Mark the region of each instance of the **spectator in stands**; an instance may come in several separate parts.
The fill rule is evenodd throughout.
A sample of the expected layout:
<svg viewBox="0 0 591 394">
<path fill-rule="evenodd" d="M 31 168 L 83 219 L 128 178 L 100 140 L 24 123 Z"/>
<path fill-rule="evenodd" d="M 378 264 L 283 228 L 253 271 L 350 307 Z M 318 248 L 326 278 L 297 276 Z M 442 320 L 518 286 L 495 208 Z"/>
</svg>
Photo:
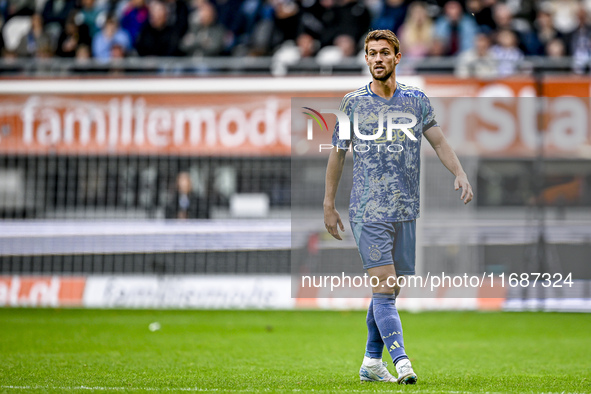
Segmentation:
<svg viewBox="0 0 591 394">
<path fill-rule="evenodd" d="M 361 0 L 321 0 L 324 10 L 322 17 L 323 29 L 322 33 L 319 38 L 322 46 L 333 45 L 336 38 L 341 35 L 346 35 L 352 37 L 356 44 L 360 42 L 361 38 L 367 33 L 371 23 L 371 15 Z"/>
<path fill-rule="evenodd" d="M 427 9 L 425 4 L 421 2 L 415 2 L 410 5 L 405 23 L 400 29 L 399 34 L 401 45 L 401 51 L 405 57 L 414 58 L 425 58 L 430 52 L 433 39 L 433 23 L 428 14 Z"/>
<path fill-rule="evenodd" d="M 493 10 L 493 16 L 495 24 L 495 29 L 508 29 L 514 31 L 518 30 L 515 22 L 512 15 L 511 10 L 507 4 L 503 3 L 497 3 Z"/>
<path fill-rule="evenodd" d="M 306 34 L 316 41 L 321 37 L 324 27 L 322 20 L 324 9 L 320 3 L 320 1 L 302 1 L 300 9 L 301 13 L 300 24 L 299 28 L 300 34 Z"/>
<path fill-rule="evenodd" d="M 356 54 L 356 44 L 353 38 L 349 35 L 345 34 L 341 34 L 335 38 L 333 45 L 326 46 L 319 50 L 316 59 L 317 63 L 321 65 L 330 66 L 340 64 L 345 58 L 355 56 Z"/>
<path fill-rule="evenodd" d="M 229 26 L 218 17 L 218 21 L 224 25 L 228 34 L 226 38 L 226 49 L 231 51 L 233 55 L 240 56 L 246 56 L 251 52 L 251 48 L 266 47 L 268 40 L 268 31 L 271 31 L 273 26 L 273 8 L 266 0 L 245 0 L 238 8 L 235 19 L 232 19 L 233 24 Z"/>
<path fill-rule="evenodd" d="M 123 46 L 117 43 L 115 43 L 111 46 L 110 53 L 110 58 L 113 59 L 122 59 L 126 57 L 127 49 Z"/>
<path fill-rule="evenodd" d="M 591 59 L 591 25 L 589 22 L 589 16 L 583 4 L 580 4 L 577 13 L 578 24 L 575 30 L 567 35 L 566 40 L 569 52 L 573 57 L 573 66 L 575 72 L 580 73 L 589 68 L 589 63 Z"/>
<path fill-rule="evenodd" d="M 174 193 L 169 197 L 169 201 L 165 210 L 165 217 L 171 219 L 186 219 L 209 218 L 209 208 L 206 202 L 197 195 L 193 189 L 190 174 L 187 172 L 182 172 L 177 175 L 176 189 Z"/>
<path fill-rule="evenodd" d="M 435 36 L 432 43 L 430 48 L 429 57 L 441 57 L 446 56 L 447 51 L 447 47 L 445 42 L 441 39 Z"/>
<path fill-rule="evenodd" d="M 57 31 L 56 37 L 58 36 L 72 10 L 75 8 L 75 0 L 46 0 L 42 13 L 43 18 L 46 28 Z"/>
<path fill-rule="evenodd" d="M 92 61 L 91 50 L 89 46 L 84 44 L 78 46 L 76 52 L 76 56 L 73 64 L 71 69 L 77 74 L 84 74 L 93 73 L 93 66 Z"/>
<path fill-rule="evenodd" d="M 546 43 L 544 54 L 550 58 L 555 59 L 559 59 L 566 56 L 566 48 L 564 44 L 564 41 L 558 38 L 554 38 Z"/>
<path fill-rule="evenodd" d="M 88 33 L 88 29 L 84 26 L 79 27 L 74 21 L 73 14 L 66 22 L 65 26 L 58 40 L 56 51 L 56 55 L 60 57 L 67 57 L 72 58 L 76 56 L 77 49 L 81 45 L 85 45 L 90 46 L 91 42 L 91 39 Z"/>
<path fill-rule="evenodd" d="M 550 41 L 563 39 L 563 35 L 554 28 L 551 12 L 541 9 L 538 13 L 534 23 L 535 31 L 528 53 L 532 55 L 540 55 L 538 56 L 546 55 L 546 49 L 547 45 Z"/>
<path fill-rule="evenodd" d="M 96 58 L 107 59 L 120 52 L 109 45 L 103 29 L 98 28 L 108 8 L 121 16 L 121 27 L 129 36 L 130 45 L 136 47 L 140 56 L 177 56 L 186 53 L 193 56 L 217 56 L 231 53 L 237 55 L 269 55 L 279 47 L 286 47 L 300 58 L 315 54 L 323 47 L 336 47 L 338 38 L 340 50 L 349 51 L 351 37 L 356 47 L 369 26 L 397 30 L 403 44 L 402 51 L 406 57 L 454 56 L 473 48 L 468 58 L 479 58 L 480 49 L 473 46 L 484 39 L 472 37 L 481 31 L 495 38 L 494 57 L 502 59 L 499 74 L 508 75 L 514 73 L 515 59 L 527 55 L 558 57 L 564 54 L 574 56 L 576 72 L 586 71 L 591 58 L 591 24 L 583 3 L 591 6 L 591 0 L 555 0 L 550 1 L 516 0 L 428 0 L 424 3 L 412 0 L 148 0 L 122 0 L 0 0 L 0 18 L 31 13 L 36 2 L 46 19 L 43 31 L 43 50 L 37 50 L 34 28 L 19 42 L 15 51 L 19 56 L 44 57 L 53 52 L 60 57 L 75 57 L 80 45 L 87 45 Z M 131 46 L 116 40 L 124 57 L 130 53 Z M 441 5 L 441 15 L 433 22 L 429 14 L 437 9 L 432 3 Z M 518 52 L 500 42 L 517 42 Z M 93 31 L 100 48 L 91 49 Z M 189 1 L 196 10 L 189 21 Z M 372 23 L 370 9 L 379 11 Z M 562 32 L 568 26 L 576 27 L 570 32 Z M 508 29 L 514 37 L 509 39 Z"/>
<path fill-rule="evenodd" d="M 355 56 L 357 51 L 356 50 L 356 42 L 353 36 L 346 34 L 341 34 L 335 38 L 334 45 L 339 48 L 344 58 L 351 57 Z"/>
<path fill-rule="evenodd" d="M 299 5 L 293 0 L 270 0 L 272 9 L 268 18 L 264 18 L 258 21 L 252 33 L 248 47 L 248 55 L 253 56 L 263 56 L 268 54 L 284 43 L 295 40 L 299 31 L 299 23 L 301 14 Z"/>
<path fill-rule="evenodd" d="M 318 39 L 320 43 L 321 47 L 331 45 L 336 37 L 336 30 L 338 26 L 337 4 L 337 0 L 319 0 L 319 4 L 322 6 L 321 17 L 322 29 Z"/>
<path fill-rule="evenodd" d="M 189 32 L 183 38 L 180 45 L 181 50 L 188 55 L 193 56 L 219 56 L 224 49 L 224 40 L 226 32 L 224 27 L 217 22 L 217 17 L 215 7 L 207 1 L 204 1 L 191 15 Z"/>
<path fill-rule="evenodd" d="M 178 48 L 180 40 L 175 29 L 168 25 L 168 9 L 160 0 L 151 0 L 149 7 L 149 22 L 143 28 L 138 38 L 136 45 L 137 52 L 141 56 L 176 56 L 180 54 Z"/>
<path fill-rule="evenodd" d="M 75 55 L 75 59 L 77 64 L 85 64 L 89 62 L 91 58 L 91 53 L 90 48 L 88 45 L 84 44 L 80 44 L 76 49 Z"/>
<path fill-rule="evenodd" d="M 338 14 L 338 28 L 336 32 L 335 39 L 339 36 L 344 35 L 352 37 L 356 45 L 369 30 L 371 22 L 371 16 L 368 9 L 361 0 L 341 0 L 340 7 L 337 8 Z"/>
<path fill-rule="evenodd" d="M 0 1 L 0 30 L 5 22 L 10 18 L 9 13 L 9 9 L 10 3 L 6 0 L 2 0 L 4 1 Z M 1 37 L 3 35 L 1 34 L 0 34 Z"/>
<path fill-rule="evenodd" d="M 589 38 L 591 34 L 591 25 L 589 22 L 589 14 L 586 9 L 584 5 L 581 4 L 578 9 L 577 14 L 577 24 L 575 28 L 566 35 L 566 40 L 568 45 L 568 49 L 570 53 L 574 56 L 577 50 L 584 50 L 585 47 L 589 48 Z"/>
<path fill-rule="evenodd" d="M 493 1 L 479 0 L 466 0 L 466 6 L 468 13 L 472 14 L 481 31 L 485 32 L 487 34 L 495 30 L 496 26 L 493 17 L 492 5 L 494 4 L 494 0 Z"/>
<path fill-rule="evenodd" d="M 446 55 L 455 55 L 467 50 L 472 49 L 473 45 L 473 39 L 477 32 L 477 25 L 473 17 L 464 13 L 461 4 L 457 1 L 448 1 L 444 7 L 444 14 L 436 21 L 435 28 L 435 36 L 444 42 L 446 47 Z"/>
<path fill-rule="evenodd" d="M 5 63 L 14 63 L 18 58 L 15 52 L 14 51 L 10 51 L 5 48 L 3 48 L 2 53 L 2 58 Z"/>
<path fill-rule="evenodd" d="M 519 0 L 519 1 L 511 3 L 513 5 L 512 14 L 514 19 L 520 24 L 529 28 L 532 26 L 537 16 L 537 12 L 540 1 L 538 0 Z"/>
<path fill-rule="evenodd" d="M 309 58 L 315 56 L 318 50 L 319 46 L 319 42 L 313 38 L 310 34 L 303 33 L 298 36 L 296 40 L 296 44 L 300 54 L 300 58 Z"/>
<path fill-rule="evenodd" d="M 455 70 L 455 75 L 460 78 L 465 78 L 472 77 L 484 79 L 491 79 L 497 76 L 497 63 L 490 50 L 491 44 L 490 39 L 485 33 L 479 33 L 475 38 L 475 44 L 473 49 L 463 52 L 458 59 Z"/>
<path fill-rule="evenodd" d="M 127 51 L 131 48 L 131 45 L 129 37 L 126 32 L 119 27 L 115 18 L 111 17 L 107 19 L 102 30 L 97 33 L 93 38 L 92 43 L 92 53 L 94 58 L 101 60 L 107 60 L 111 59 L 111 49 L 113 45 L 118 45 L 122 47 Z"/>
<path fill-rule="evenodd" d="M 293 0 L 271 0 L 274 12 L 274 21 L 271 36 L 269 41 L 270 43 L 269 49 L 271 50 L 286 40 L 295 40 L 297 38 L 300 16 L 300 9 L 298 4 Z"/>
<path fill-rule="evenodd" d="M 518 70 L 518 65 L 524 56 L 522 51 L 518 47 L 516 34 L 512 31 L 508 29 L 504 29 L 497 32 L 496 37 L 496 44 L 490 49 L 493 57 L 497 63 L 497 71 L 499 76 L 503 77 L 515 74 Z"/>
<path fill-rule="evenodd" d="M 257 14 L 259 7 L 266 6 L 270 9 L 271 8 L 266 0 L 216 0 L 212 2 L 216 8 L 216 10 L 218 17 L 218 22 L 224 26 L 226 30 L 231 32 L 236 40 L 240 35 L 247 32 L 250 33 L 253 31 L 255 25 L 258 21 Z M 194 0 L 193 8 L 197 8 L 201 0 Z M 247 22 L 241 19 L 248 15 L 247 19 L 253 15 L 253 19 Z"/>
<path fill-rule="evenodd" d="M 144 0 L 130 0 L 122 12 L 120 23 L 121 28 L 127 32 L 133 44 L 135 44 L 142 29 L 148 21 L 149 11 Z"/>
<path fill-rule="evenodd" d="M 189 10 L 185 0 L 162 0 L 167 9 L 167 20 L 168 26 L 172 28 L 176 36 L 180 39 L 187 33 L 189 24 Z"/>
<path fill-rule="evenodd" d="M 106 17 L 106 7 L 98 3 L 94 0 L 81 0 L 81 4 L 82 6 L 76 18 L 77 18 L 78 25 L 83 25 L 87 27 L 90 36 L 94 37 L 100 29 L 100 27 L 104 24 Z"/>
<path fill-rule="evenodd" d="M 109 74 L 112 75 L 124 75 L 125 73 L 124 69 L 121 64 L 122 59 L 126 58 L 127 51 L 124 47 L 116 43 L 111 46 L 110 57 L 111 60 Z"/>
<path fill-rule="evenodd" d="M 5 22 L 14 16 L 29 16 L 35 14 L 36 7 L 35 0 L 6 0 L 1 2 L 0 3 L 0 17 L 2 17 L 2 21 Z"/>
<path fill-rule="evenodd" d="M 503 3 L 498 3 L 494 8 L 494 18 L 496 25 L 496 31 L 507 30 L 511 30 L 516 37 L 517 45 L 521 51 L 529 55 L 534 55 L 537 49 L 535 44 L 536 40 L 535 33 L 528 22 L 522 19 L 515 19 L 509 6 Z"/>
<path fill-rule="evenodd" d="M 544 5 L 549 8 L 553 16 L 554 26 L 561 32 L 565 34 L 570 32 L 577 27 L 577 14 L 582 4 L 581 0 L 554 0 L 545 2 Z"/>
<path fill-rule="evenodd" d="M 41 59 L 48 60 L 54 57 L 54 50 L 51 41 L 48 37 L 44 37 L 37 42 L 35 57 L 37 59 Z M 49 71 L 50 67 L 45 66 L 38 68 L 36 71 L 43 73 L 45 71 Z"/>
<path fill-rule="evenodd" d="M 397 34 L 406 17 L 409 1 L 405 0 L 382 0 L 382 8 L 380 14 L 372 23 L 372 29 L 377 30 L 388 29 Z"/>
<path fill-rule="evenodd" d="M 34 14 L 31 18 L 31 27 L 28 33 L 22 37 L 16 49 L 16 53 L 18 57 L 33 57 L 37 56 L 40 45 L 46 47 L 51 44 L 51 38 L 44 30 L 43 17 L 39 14 Z"/>
<path fill-rule="evenodd" d="M 272 74 L 276 76 L 281 76 L 287 74 L 287 66 L 295 64 L 303 58 L 310 58 L 315 56 L 319 47 L 319 42 L 313 38 L 310 34 L 303 33 L 298 36 L 295 44 L 291 41 L 287 41 L 278 48 L 273 55 L 272 60 Z"/>
</svg>

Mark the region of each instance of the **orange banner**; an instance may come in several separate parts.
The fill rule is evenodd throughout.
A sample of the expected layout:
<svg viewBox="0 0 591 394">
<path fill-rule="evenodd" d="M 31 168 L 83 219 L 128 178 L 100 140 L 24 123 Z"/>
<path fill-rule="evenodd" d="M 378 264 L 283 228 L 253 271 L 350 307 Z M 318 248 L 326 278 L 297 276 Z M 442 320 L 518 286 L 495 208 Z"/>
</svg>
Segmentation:
<svg viewBox="0 0 591 394">
<path fill-rule="evenodd" d="M 267 92 L 262 88 L 249 90 L 240 85 L 244 78 L 232 82 L 238 88 L 203 91 L 193 93 L 168 91 L 143 93 L 126 89 L 126 79 L 117 91 L 90 91 L 84 93 L 62 93 L 49 91 L 35 92 L 33 88 L 0 93 L 0 154 L 114 154 L 119 155 L 138 154 L 212 156 L 287 156 L 291 154 L 291 123 L 290 102 L 292 97 L 341 96 L 354 89 L 339 82 L 339 86 L 329 87 L 331 77 L 298 79 L 299 89 Z M 591 87 L 591 78 L 546 78 L 539 86 L 532 77 L 489 82 L 432 77 L 406 77 L 409 82 L 423 88 L 439 109 L 438 120 L 459 153 L 498 156 L 528 156 L 536 153 L 538 126 L 535 104 L 519 104 L 515 98 L 534 97 L 538 94 L 555 98 L 547 103 L 543 144 L 547 154 L 587 157 L 591 150 L 590 115 L 588 98 Z M 496 97 L 483 107 L 476 101 L 468 102 L 464 97 Z M 308 93 L 303 87 L 319 85 L 323 86 Z M 274 78 L 265 78 L 265 86 L 274 86 Z M 62 81 L 73 86 L 80 81 Z M 456 122 L 463 116 L 462 125 Z M 359 77 L 352 82 L 357 86 Z"/>
<path fill-rule="evenodd" d="M 591 108 L 590 103 L 591 79 L 578 77 L 547 77 L 540 79 L 522 77 L 498 81 L 460 80 L 454 78 L 432 77 L 426 78 L 424 88 L 432 100 L 438 122 L 455 150 L 460 154 L 496 157 L 532 157 L 541 153 L 549 157 L 570 157 L 587 158 L 591 157 Z"/>
<path fill-rule="evenodd" d="M 79 307 L 83 305 L 83 299 L 86 282 L 86 277 L 34 276 L 0 276 L 0 306 L 47 306 L 52 307 L 75 306 Z"/>
<path fill-rule="evenodd" d="M 1 127 L 0 152 L 36 154 L 50 153 L 67 154 L 165 154 L 230 156 L 243 155 L 290 155 L 290 126 L 289 95 L 209 94 L 198 95 L 176 94 L 150 95 L 86 95 L 82 96 L 48 94 L 42 95 L 0 97 L 0 121 Z"/>
</svg>

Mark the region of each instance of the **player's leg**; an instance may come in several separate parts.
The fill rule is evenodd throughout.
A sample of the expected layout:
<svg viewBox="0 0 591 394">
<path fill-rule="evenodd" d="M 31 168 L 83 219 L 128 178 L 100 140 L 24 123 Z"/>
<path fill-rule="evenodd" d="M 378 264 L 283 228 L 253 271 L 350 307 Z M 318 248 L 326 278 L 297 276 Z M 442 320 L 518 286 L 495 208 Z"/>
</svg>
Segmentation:
<svg viewBox="0 0 591 394">
<path fill-rule="evenodd" d="M 397 382 L 397 379 L 390 373 L 386 367 L 387 363 L 382 361 L 382 355 L 384 344 L 378 327 L 375 321 L 373 309 L 373 298 L 369 305 L 366 322 L 368 329 L 368 335 L 365 354 L 363 360 L 359 373 L 361 382 L 370 381 Z"/>
<path fill-rule="evenodd" d="M 369 275 L 378 278 L 377 284 L 373 289 L 373 296 L 374 318 L 381 334 L 383 341 L 391 356 L 399 375 L 398 383 L 416 383 L 416 377 L 405 352 L 401 322 L 396 306 L 396 297 L 400 290 L 396 281 L 397 273 L 401 275 L 414 274 L 414 259 L 415 253 L 414 220 L 403 225 L 399 223 L 365 224 L 358 246 Z M 362 252 L 369 249 L 369 253 Z"/>
<path fill-rule="evenodd" d="M 395 237 L 394 238 L 394 246 L 392 252 L 395 270 L 398 276 L 411 275 L 415 274 L 416 238 L 416 221 L 412 221 L 398 222 L 394 224 Z M 413 384 L 418 380 L 409 360 L 403 358 L 395 363 L 398 375 L 398 383 Z"/>
<path fill-rule="evenodd" d="M 380 333 L 380 337 L 390 353 L 394 362 L 398 361 L 403 358 L 407 358 L 402 345 L 401 328 L 400 320 L 395 305 L 396 294 L 399 289 L 396 282 L 396 271 L 394 265 L 394 256 L 393 251 L 395 239 L 395 230 L 394 223 L 352 223 L 353 231 L 364 266 L 370 276 L 378 278 L 378 282 L 374 283 L 372 301 L 374 321 Z"/>
<path fill-rule="evenodd" d="M 375 267 L 368 269 L 368 274 L 379 279 L 378 285 L 373 288 L 373 294 L 374 316 L 378 327 L 385 345 L 396 367 L 398 375 L 397 383 L 406 384 L 412 384 L 416 383 L 417 378 L 412 368 L 404 347 L 402 324 L 396 306 L 396 296 L 400 289 L 395 283 L 396 271 L 393 264 L 389 265 Z"/>
<path fill-rule="evenodd" d="M 369 305 L 366 318 L 368 333 L 364 358 L 359 373 L 361 382 L 370 381 L 396 382 L 396 378 L 391 375 L 382 359 L 384 343 L 374 317 L 373 298 Z M 364 224 L 351 222 L 351 225 L 356 242 L 359 247 L 362 236 Z M 360 248 L 360 254 L 363 262 L 365 257 Z M 365 245 L 365 234 L 361 243 Z"/>
<path fill-rule="evenodd" d="M 366 320 L 368 331 L 365 353 L 365 357 L 372 359 L 376 359 L 381 362 L 384 344 L 381 337 L 379 330 L 376 324 L 373 312 L 373 299 L 369 305 Z M 351 225 L 356 242 L 359 248 L 364 224 L 360 223 L 351 222 Z M 361 256 L 363 261 L 364 256 Z"/>
<path fill-rule="evenodd" d="M 367 313 L 366 322 L 368 330 L 368 334 L 366 346 L 365 356 L 369 358 L 381 360 L 384 346 L 384 343 L 382 339 L 380 334 L 379 329 L 376 323 L 373 310 L 373 298 L 369 305 Z"/>
</svg>

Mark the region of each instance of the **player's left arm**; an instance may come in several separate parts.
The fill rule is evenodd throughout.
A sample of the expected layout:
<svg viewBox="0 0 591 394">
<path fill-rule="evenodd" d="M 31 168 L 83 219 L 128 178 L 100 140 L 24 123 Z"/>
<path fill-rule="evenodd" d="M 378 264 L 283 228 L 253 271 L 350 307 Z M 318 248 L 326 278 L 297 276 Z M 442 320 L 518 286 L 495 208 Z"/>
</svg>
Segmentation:
<svg viewBox="0 0 591 394">
<path fill-rule="evenodd" d="M 439 126 L 433 126 L 424 132 L 424 135 L 434 149 L 442 163 L 455 177 L 454 186 L 455 190 L 462 189 L 461 198 L 465 204 L 469 203 L 473 198 L 473 191 L 466 174 L 457 156 L 448 142 Z"/>
</svg>

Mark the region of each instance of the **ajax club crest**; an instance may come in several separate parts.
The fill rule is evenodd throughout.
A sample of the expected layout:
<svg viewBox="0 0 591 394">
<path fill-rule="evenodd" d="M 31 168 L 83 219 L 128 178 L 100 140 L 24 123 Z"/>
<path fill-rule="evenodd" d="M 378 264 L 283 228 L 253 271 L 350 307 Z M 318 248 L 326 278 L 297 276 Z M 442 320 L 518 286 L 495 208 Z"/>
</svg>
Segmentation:
<svg viewBox="0 0 591 394">
<path fill-rule="evenodd" d="M 382 254 L 377 245 L 371 245 L 369 248 L 369 258 L 373 261 L 379 261 L 382 256 Z"/>
</svg>

